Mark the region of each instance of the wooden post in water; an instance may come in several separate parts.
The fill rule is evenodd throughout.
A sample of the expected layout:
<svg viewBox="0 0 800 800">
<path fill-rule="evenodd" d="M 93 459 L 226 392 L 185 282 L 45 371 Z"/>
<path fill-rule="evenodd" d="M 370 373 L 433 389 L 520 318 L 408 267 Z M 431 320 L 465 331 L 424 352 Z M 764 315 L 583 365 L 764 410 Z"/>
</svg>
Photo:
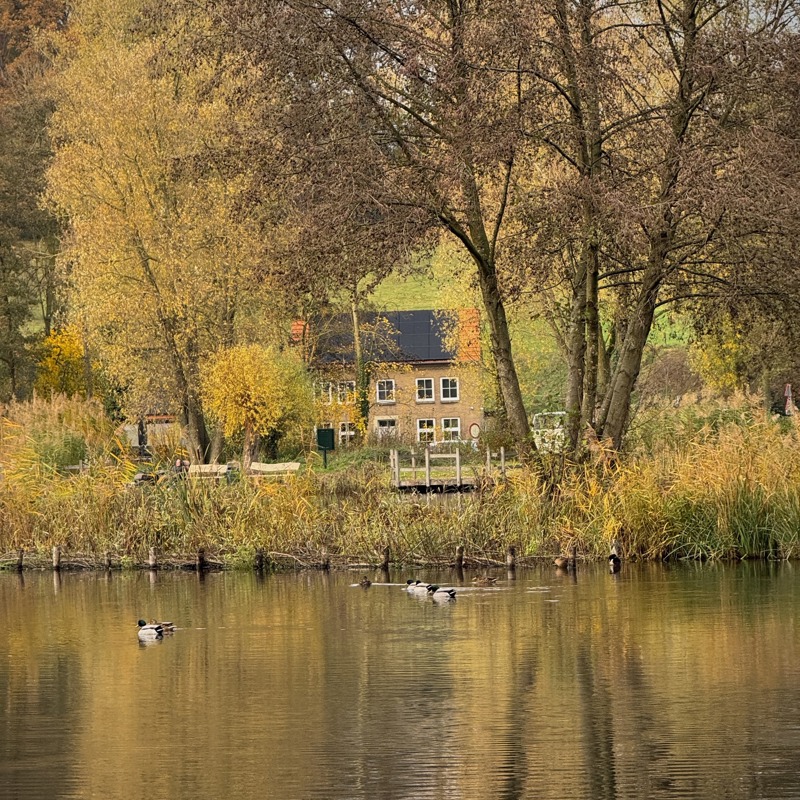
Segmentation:
<svg viewBox="0 0 800 800">
<path fill-rule="evenodd" d="M 106 570 L 112 570 L 112 559 L 110 551 L 105 551 L 104 556 L 104 565 Z"/>
<path fill-rule="evenodd" d="M 148 566 L 150 570 L 156 570 L 158 566 L 157 562 L 156 549 L 155 547 L 150 547 L 149 550 L 148 562 Z"/>
<path fill-rule="evenodd" d="M 59 571 L 61 566 L 61 549 L 59 545 L 55 545 L 52 549 L 52 567 L 54 571 Z"/>
<path fill-rule="evenodd" d="M 208 568 L 207 562 L 204 548 L 199 548 L 197 552 L 196 565 L 197 570 L 201 572 Z"/>
<path fill-rule="evenodd" d="M 458 545 L 456 549 L 456 568 L 460 570 L 463 569 L 464 551 L 464 545 Z"/>
<path fill-rule="evenodd" d="M 259 573 L 263 573 L 264 569 L 264 553 L 263 548 L 257 548 L 255 556 L 255 570 Z"/>
<path fill-rule="evenodd" d="M 383 558 L 380 567 L 382 571 L 387 572 L 389 571 L 390 558 L 391 554 L 390 548 L 388 545 L 383 548 Z"/>
<path fill-rule="evenodd" d="M 16 568 L 17 572 L 22 572 L 24 567 L 24 551 L 21 547 L 18 551 L 17 558 Z"/>
<path fill-rule="evenodd" d="M 460 450 L 461 449 L 457 448 L 455 454 L 456 483 L 456 486 L 460 489 L 462 485 L 461 462 Z"/>
<path fill-rule="evenodd" d="M 322 558 L 321 565 L 322 570 L 326 571 L 326 572 L 330 570 L 330 558 L 328 552 L 327 547 L 323 547 L 321 554 Z"/>
<path fill-rule="evenodd" d="M 430 489 L 431 483 L 431 467 L 430 450 L 428 445 L 426 445 L 425 452 L 425 461 L 426 483 L 426 487 Z"/>
<path fill-rule="evenodd" d="M 512 545 L 508 547 L 506 555 L 506 566 L 509 571 L 514 571 L 516 567 L 516 548 Z"/>
</svg>

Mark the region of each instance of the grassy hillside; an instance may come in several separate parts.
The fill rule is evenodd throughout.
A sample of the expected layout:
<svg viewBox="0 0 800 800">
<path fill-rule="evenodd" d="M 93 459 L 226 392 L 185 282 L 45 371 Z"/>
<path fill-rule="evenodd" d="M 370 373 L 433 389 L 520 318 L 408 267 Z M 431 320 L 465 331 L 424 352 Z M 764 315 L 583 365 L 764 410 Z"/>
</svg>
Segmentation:
<svg viewBox="0 0 800 800">
<path fill-rule="evenodd" d="M 567 366 L 564 357 L 548 324 L 540 319 L 535 319 L 522 307 L 516 306 L 509 309 L 514 354 L 526 405 L 531 413 L 562 409 Z M 406 277 L 395 275 L 389 277 L 378 286 L 371 299 L 376 308 L 386 311 L 449 308 L 469 306 L 482 307 L 478 291 L 472 284 L 472 267 L 460 261 L 456 255 L 443 248 L 434 255 L 427 273 Z M 680 315 L 664 313 L 655 320 L 643 366 L 643 379 L 652 371 L 653 380 L 646 380 L 646 387 L 659 394 L 670 389 L 667 383 L 675 378 L 673 362 L 685 363 L 687 347 L 690 341 L 690 330 Z M 681 394 L 688 380 L 683 367 L 674 394 Z"/>
<path fill-rule="evenodd" d="M 542 320 L 533 320 L 521 310 L 511 308 L 510 313 L 513 348 L 526 405 L 531 413 L 561 409 L 566 370 L 564 360 L 550 328 Z M 427 274 L 406 277 L 390 276 L 378 286 L 371 299 L 376 308 L 386 311 L 455 308 L 469 306 L 481 307 L 481 300 L 476 288 L 472 284 L 472 271 L 469 265 L 462 264 L 451 255 L 436 253 Z"/>
</svg>

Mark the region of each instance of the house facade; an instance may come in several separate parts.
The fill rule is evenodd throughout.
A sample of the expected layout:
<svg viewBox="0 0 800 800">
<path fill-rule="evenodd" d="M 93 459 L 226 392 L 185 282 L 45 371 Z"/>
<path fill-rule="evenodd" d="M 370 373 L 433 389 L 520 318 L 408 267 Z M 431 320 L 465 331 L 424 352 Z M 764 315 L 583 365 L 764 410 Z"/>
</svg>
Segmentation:
<svg viewBox="0 0 800 800">
<path fill-rule="evenodd" d="M 390 440 L 433 445 L 445 442 L 478 440 L 484 422 L 479 317 L 476 308 L 447 313 L 431 311 L 390 312 L 366 317 L 364 327 L 367 331 L 363 345 L 370 376 L 368 429 L 363 431 L 366 441 Z M 318 427 L 334 428 L 338 446 L 346 446 L 358 437 L 352 335 L 342 335 L 319 339 L 314 361 L 318 376 Z"/>
</svg>

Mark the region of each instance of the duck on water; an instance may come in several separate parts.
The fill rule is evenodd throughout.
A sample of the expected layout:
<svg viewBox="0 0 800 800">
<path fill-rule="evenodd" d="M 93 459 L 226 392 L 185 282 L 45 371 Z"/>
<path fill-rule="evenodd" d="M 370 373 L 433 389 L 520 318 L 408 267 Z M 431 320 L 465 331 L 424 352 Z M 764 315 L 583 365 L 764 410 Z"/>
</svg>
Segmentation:
<svg viewBox="0 0 800 800">
<path fill-rule="evenodd" d="M 138 629 L 138 639 L 145 641 L 163 638 L 164 634 L 174 632 L 176 626 L 171 622 L 158 622 L 152 619 L 149 624 L 144 619 L 139 619 L 137 623 Z"/>
</svg>

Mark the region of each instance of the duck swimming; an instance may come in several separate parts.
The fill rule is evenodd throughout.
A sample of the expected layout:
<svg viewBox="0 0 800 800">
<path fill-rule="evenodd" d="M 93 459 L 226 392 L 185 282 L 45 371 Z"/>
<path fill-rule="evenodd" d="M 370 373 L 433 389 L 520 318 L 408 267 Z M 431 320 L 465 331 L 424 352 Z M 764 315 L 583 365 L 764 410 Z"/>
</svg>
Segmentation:
<svg viewBox="0 0 800 800">
<path fill-rule="evenodd" d="M 561 555 L 556 557 L 553 562 L 556 567 L 567 571 L 574 570 L 576 566 L 576 547 L 572 545 L 569 556 L 565 556 Z"/>
<path fill-rule="evenodd" d="M 363 588 L 368 588 L 373 584 L 367 576 L 364 576 L 359 583 L 359 586 Z"/>
<path fill-rule="evenodd" d="M 429 585 L 427 588 L 427 592 L 435 602 L 448 602 L 456 599 L 456 593 L 455 589 L 449 588 L 442 588 L 436 585 Z"/>
<path fill-rule="evenodd" d="M 406 583 L 405 591 L 409 593 L 423 595 L 427 593 L 430 585 L 417 580 L 408 579 Z"/>
<path fill-rule="evenodd" d="M 618 544 L 617 540 L 614 540 L 608 560 L 609 568 L 612 573 L 615 573 L 619 571 L 621 566 L 621 560 L 618 554 Z"/>
<path fill-rule="evenodd" d="M 173 633 L 176 628 L 175 624 L 172 622 L 158 621 L 151 619 L 149 624 L 154 625 L 161 628 L 163 633 Z"/>
<path fill-rule="evenodd" d="M 146 623 L 145 620 L 141 619 L 137 621 L 138 629 L 138 638 L 143 641 L 159 639 L 163 638 L 164 630 L 158 623 Z"/>
</svg>

